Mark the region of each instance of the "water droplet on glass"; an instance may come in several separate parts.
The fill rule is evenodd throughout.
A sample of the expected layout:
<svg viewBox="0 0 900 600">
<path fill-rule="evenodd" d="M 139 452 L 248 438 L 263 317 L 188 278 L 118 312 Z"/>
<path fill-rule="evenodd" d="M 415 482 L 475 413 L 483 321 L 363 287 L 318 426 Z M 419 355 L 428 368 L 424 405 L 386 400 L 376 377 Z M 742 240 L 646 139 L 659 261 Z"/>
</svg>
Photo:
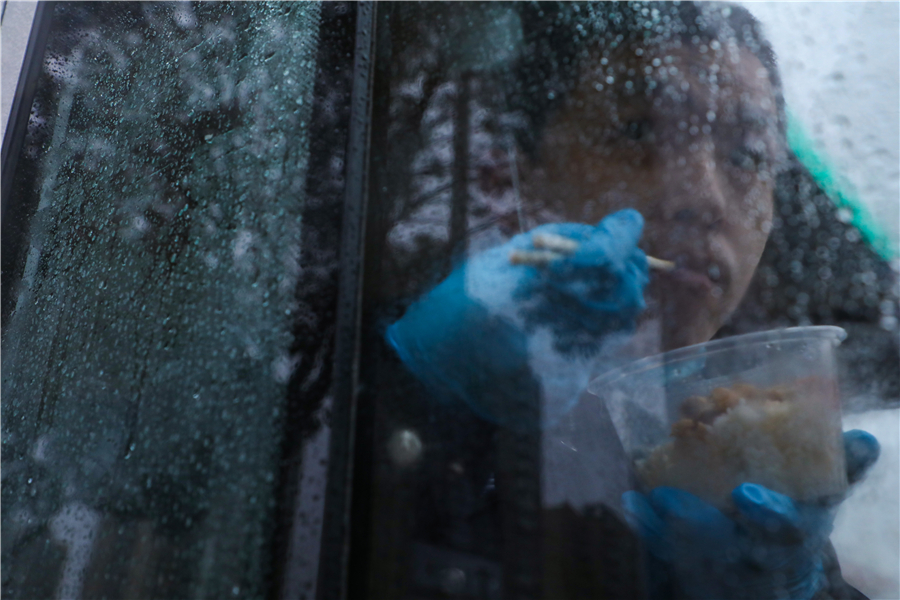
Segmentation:
<svg viewBox="0 0 900 600">
<path fill-rule="evenodd" d="M 466 588 L 466 574 L 462 569 L 454 567 L 442 569 L 440 577 L 442 591 L 449 596 L 457 596 L 463 593 Z"/>
<path fill-rule="evenodd" d="M 841 208 L 836 212 L 837 219 L 843 223 L 849 223 L 852 219 L 853 216 L 851 211 L 847 208 Z"/>
<path fill-rule="evenodd" d="M 422 453 L 423 445 L 417 433 L 411 430 L 405 429 L 397 431 L 393 434 L 388 442 L 388 452 L 391 458 L 397 466 L 404 467 L 412 465 L 418 460 Z"/>
</svg>

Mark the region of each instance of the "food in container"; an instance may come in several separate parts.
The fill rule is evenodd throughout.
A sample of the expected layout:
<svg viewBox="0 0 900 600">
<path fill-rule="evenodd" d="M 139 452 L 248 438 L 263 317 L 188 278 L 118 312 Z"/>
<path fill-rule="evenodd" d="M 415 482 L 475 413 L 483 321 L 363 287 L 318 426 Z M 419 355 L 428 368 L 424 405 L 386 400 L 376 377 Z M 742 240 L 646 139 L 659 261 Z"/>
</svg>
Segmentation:
<svg viewBox="0 0 900 600">
<path fill-rule="evenodd" d="M 588 389 L 604 401 L 627 453 L 631 456 L 638 487 L 646 491 L 662 485 L 684 489 L 725 510 L 731 509 L 731 491 L 743 482 L 757 483 L 801 501 L 811 501 L 843 493 L 847 487 L 841 431 L 840 406 L 833 351 L 846 334 L 837 327 L 804 327 L 738 336 L 685 348 L 645 359 L 595 379 Z"/>
</svg>

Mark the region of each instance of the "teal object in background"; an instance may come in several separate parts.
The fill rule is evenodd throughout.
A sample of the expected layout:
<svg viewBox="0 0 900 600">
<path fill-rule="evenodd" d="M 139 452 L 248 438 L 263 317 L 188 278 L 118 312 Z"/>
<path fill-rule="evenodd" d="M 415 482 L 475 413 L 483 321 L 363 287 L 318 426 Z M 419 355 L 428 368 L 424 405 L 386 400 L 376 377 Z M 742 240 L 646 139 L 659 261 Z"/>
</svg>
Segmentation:
<svg viewBox="0 0 900 600">
<path fill-rule="evenodd" d="M 900 249 L 892 243 L 886 232 L 872 216 L 857 192 L 849 181 L 839 176 L 837 169 L 815 148 L 812 140 L 796 117 L 788 111 L 788 122 L 787 135 L 789 146 L 800 161 L 810 172 L 818 185 L 825 191 L 839 209 L 847 215 L 844 220 L 857 228 L 865 241 L 884 259 L 890 261 L 900 257 Z"/>
</svg>

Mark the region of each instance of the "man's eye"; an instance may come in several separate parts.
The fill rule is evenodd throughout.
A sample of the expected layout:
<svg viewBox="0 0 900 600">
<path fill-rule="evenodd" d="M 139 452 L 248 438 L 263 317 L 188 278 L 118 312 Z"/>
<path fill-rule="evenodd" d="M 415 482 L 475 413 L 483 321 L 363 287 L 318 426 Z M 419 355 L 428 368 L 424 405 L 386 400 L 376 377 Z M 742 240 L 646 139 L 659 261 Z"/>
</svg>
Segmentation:
<svg viewBox="0 0 900 600">
<path fill-rule="evenodd" d="M 731 163 L 735 166 L 748 171 L 757 171 L 767 163 L 767 154 L 765 150 L 759 146 L 747 144 L 735 149 L 731 153 L 729 158 Z"/>
<path fill-rule="evenodd" d="M 624 136 L 632 140 L 645 140 L 650 136 L 652 129 L 652 123 L 648 120 L 644 119 L 630 120 L 624 125 L 623 132 Z"/>
</svg>

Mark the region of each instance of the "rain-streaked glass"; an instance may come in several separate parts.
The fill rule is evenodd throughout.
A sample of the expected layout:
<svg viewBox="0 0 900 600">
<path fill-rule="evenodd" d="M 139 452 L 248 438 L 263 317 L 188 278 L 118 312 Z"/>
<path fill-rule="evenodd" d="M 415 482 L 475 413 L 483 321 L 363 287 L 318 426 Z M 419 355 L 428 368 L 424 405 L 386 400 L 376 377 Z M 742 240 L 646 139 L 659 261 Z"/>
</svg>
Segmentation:
<svg viewBox="0 0 900 600">
<path fill-rule="evenodd" d="M 606 2 L 410 3 L 377 2 L 371 76 L 368 163 L 358 187 L 367 189 L 364 244 L 363 267 L 357 362 L 341 373 L 357 373 L 350 431 L 329 432 L 330 398 L 339 261 L 344 138 L 337 134 L 351 73 L 317 64 L 316 45 L 333 43 L 350 58 L 353 32 L 321 26 L 329 5 L 289 3 L 58 5 L 61 34 L 51 42 L 17 186 L 38 182 L 16 295 L 4 293 L 3 518 L 4 596 L 242 597 L 316 595 L 343 588 L 349 598 L 483 598 L 846 597 L 854 585 L 873 597 L 896 595 L 897 406 L 900 401 L 896 213 L 897 85 L 897 5 Z M 342 545 L 322 546 L 322 559 L 347 568 L 347 581 L 316 588 L 321 503 L 351 507 Z M 329 433 L 351 440 L 350 477 L 324 488 Z M 677 515 L 688 490 L 704 518 L 654 530 L 657 515 Z M 295 506 L 283 507 L 284 471 L 293 461 L 303 463 Z M 752 511 L 768 502 L 803 521 L 791 530 Z M 285 566 L 271 553 L 273 530 L 292 538 Z M 840 430 L 866 429 L 882 443 L 876 466 L 870 438 Z M 280 588 L 278 567 L 301 573 Z"/>
<path fill-rule="evenodd" d="M 30 222 L 27 256 L 3 339 L 3 595 L 10 598 L 89 597 L 260 597 L 273 586 L 271 549 L 287 384 L 298 358 L 290 352 L 301 269 L 300 252 L 320 9 L 318 4 L 61 3 L 56 6 L 41 91 L 32 113 L 30 152 L 41 157 L 35 176 L 39 199 Z"/>
<path fill-rule="evenodd" d="M 816 355 L 812 338 L 800 345 L 826 375 L 805 392 L 820 399 L 805 413 L 822 415 L 821 430 L 811 426 L 804 439 L 818 437 L 834 458 L 822 472 L 835 494 L 846 487 L 834 381 L 847 412 L 897 406 L 897 307 L 896 245 L 882 246 L 878 231 L 864 229 L 852 208 L 798 143 L 798 114 L 786 102 L 779 57 L 749 9 L 723 4 L 637 3 L 545 3 L 394 6 L 391 21 L 390 119 L 386 144 L 372 149 L 384 173 L 373 193 L 370 247 L 384 250 L 370 258 L 369 339 L 362 368 L 365 401 L 373 414 L 373 475 L 363 482 L 375 514 L 369 565 L 381 575 L 371 581 L 377 596 L 447 595 L 465 597 L 639 596 L 647 581 L 638 576 L 642 559 L 622 519 L 622 493 L 635 486 L 634 457 L 626 455 L 600 396 L 584 393 L 591 378 L 636 359 L 718 338 L 796 326 L 841 325 L 849 336 Z M 675 267 L 650 270 L 645 309 L 634 326 L 611 334 L 572 311 L 563 293 L 541 306 L 530 275 L 514 269 L 551 269 L 546 240 L 538 248 L 531 231 L 560 233 L 587 245 L 586 230 L 559 223 L 593 224 L 620 209 L 637 209 L 645 221 L 639 248 Z M 771 355 L 753 369 L 741 364 L 695 364 L 699 379 L 757 386 L 740 392 L 767 402 L 778 396 L 776 370 L 805 383 L 807 375 Z M 396 449 L 399 439 L 415 439 L 416 452 L 400 461 Z M 656 393 L 673 396 L 671 373 L 663 372 Z M 545 279 L 553 288 L 564 268 Z M 572 335 L 571 322 L 582 324 L 580 337 Z M 814 22 L 812 6 L 802 18 Z"/>
</svg>

